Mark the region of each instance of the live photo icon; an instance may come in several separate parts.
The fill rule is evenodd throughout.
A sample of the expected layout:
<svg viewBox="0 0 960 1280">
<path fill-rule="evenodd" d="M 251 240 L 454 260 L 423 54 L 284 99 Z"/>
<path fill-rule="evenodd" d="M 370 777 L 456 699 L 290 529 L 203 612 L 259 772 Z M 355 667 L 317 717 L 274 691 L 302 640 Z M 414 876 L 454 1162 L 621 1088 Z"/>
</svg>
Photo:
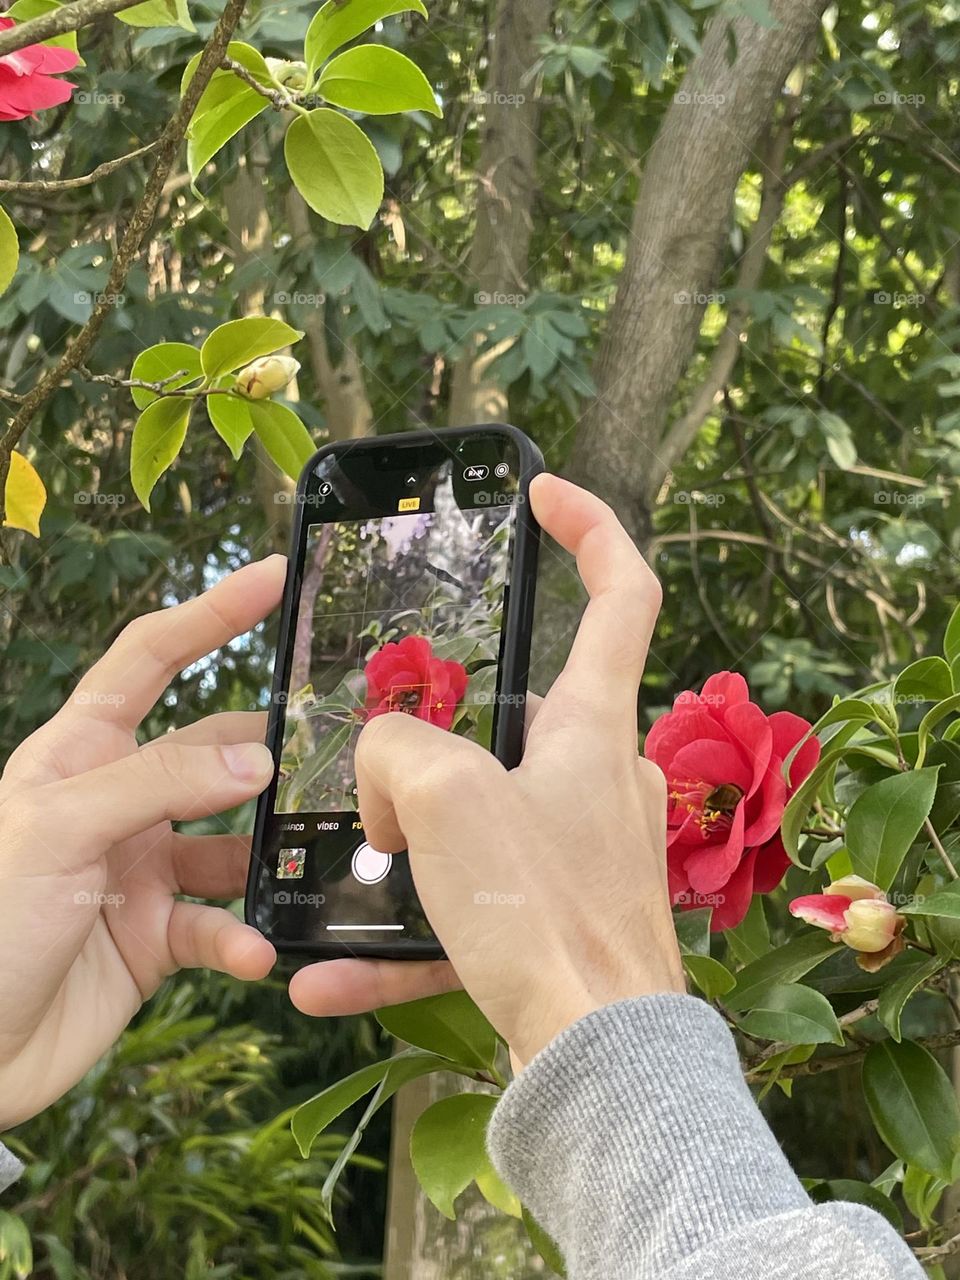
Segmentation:
<svg viewBox="0 0 960 1280">
<path fill-rule="evenodd" d="M 398 500 L 398 512 L 408 512 L 419 511 L 421 500 L 418 495 L 413 497 L 405 497 Z"/>
</svg>

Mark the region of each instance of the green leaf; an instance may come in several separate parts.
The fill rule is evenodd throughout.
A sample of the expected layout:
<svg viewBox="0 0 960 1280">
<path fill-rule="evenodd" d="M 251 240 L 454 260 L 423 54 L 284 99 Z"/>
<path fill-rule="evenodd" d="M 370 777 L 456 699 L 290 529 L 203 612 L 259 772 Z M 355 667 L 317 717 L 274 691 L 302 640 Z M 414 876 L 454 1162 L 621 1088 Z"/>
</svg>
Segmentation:
<svg viewBox="0 0 960 1280">
<path fill-rule="evenodd" d="M 348 5 L 339 0 L 327 0 L 311 21 L 305 40 L 305 59 L 308 65 L 308 78 L 311 82 L 317 71 L 333 52 L 384 18 L 401 12 L 414 11 L 426 18 L 428 13 L 421 0 L 352 0 Z"/>
<path fill-rule="evenodd" d="M 944 638 L 944 655 L 947 661 L 951 666 L 960 656 L 960 603 L 953 610 L 946 628 Z"/>
<path fill-rule="evenodd" d="M 0 207 L 0 294 L 4 293 L 9 286 L 16 272 L 19 260 L 19 243 L 17 233 L 13 223 L 5 211 Z"/>
<path fill-rule="evenodd" d="M 410 1151 L 412 1165 L 424 1192 L 437 1209 L 449 1219 L 455 1220 L 455 1200 L 476 1177 L 490 1169 L 486 1147 L 486 1129 L 497 1099 L 485 1094 L 462 1093 L 436 1102 L 419 1117 L 411 1132 Z"/>
<path fill-rule="evenodd" d="M 709 955 L 710 927 L 712 908 L 708 907 L 675 912 L 673 918 L 678 945 L 683 953 L 694 954 L 704 956 Z"/>
<path fill-rule="evenodd" d="M 384 1008 L 377 1011 L 376 1016 L 382 1027 L 392 1035 L 410 1044 L 473 1068 L 486 1070 L 493 1066 L 498 1048 L 498 1038 L 494 1029 L 466 992 L 457 991 Z"/>
<path fill-rule="evenodd" d="M 382 167 L 373 144 L 356 124 L 335 110 L 320 108 L 294 120 L 286 134 L 285 155 L 291 178 L 306 202 L 321 216 L 338 225 L 354 225 L 365 231 L 375 217 L 383 197 L 384 184 Z"/>
<path fill-rule="evenodd" d="M 732 953 L 741 964 L 747 964 L 769 953 L 771 947 L 768 927 L 764 909 L 764 895 L 754 894 L 747 913 L 742 922 L 734 928 L 725 931 L 724 937 Z"/>
<path fill-rule="evenodd" d="M 150 498 L 156 482 L 178 456 L 186 436 L 192 404 L 190 399 L 183 397 L 167 397 L 155 401 L 144 410 L 134 427 L 131 446 L 131 481 L 135 492 L 146 510 L 150 512 Z"/>
<path fill-rule="evenodd" d="M 186 0 L 144 0 L 144 2 L 124 11 L 118 12 L 115 16 L 121 21 L 130 25 L 142 27 L 161 27 L 176 26 L 193 33 L 196 28 L 190 16 Z"/>
<path fill-rule="evenodd" d="M 947 1180 L 935 1177 L 914 1165 L 907 1165 L 902 1181 L 902 1193 L 906 1206 L 925 1228 L 933 1227 L 936 1221 L 935 1214 L 944 1192 L 950 1184 Z"/>
<path fill-rule="evenodd" d="M 862 727 L 860 722 L 854 721 L 843 726 L 830 740 L 828 749 L 791 797 L 786 806 L 781 822 L 781 834 L 786 851 L 793 862 L 799 865 L 799 838 L 809 811 L 822 786 L 832 775 L 848 748 L 849 741 Z"/>
<path fill-rule="evenodd" d="M 881 1139 L 894 1154 L 932 1175 L 950 1182 L 955 1157 L 960 1143 L 960 1112 L 951 1082 L 938 1062 L 922 1046 L 910 1041 L 899 1043 L 887 1040 L 874 1045 L 867 1054 L 863 1070 L 863 1089 L 874 1125 Z"/>
<path fill-rule="evenodd" d="M 238 395 L 211 395 L 206 398 L 206 408 L 211 422 L 217 432 L 230 449 L 234 459 L 240 459 L 245 442 L 253 430 L 253 422 L 250 411 L 250 403 Z"/>
<path fill-rule="evenodd" d="M 898 909 L 902 914 L 955 919 L 960 919 L 960 881 L 953 881 L 942 889 L 930 894 L 919 897 L 913 902 Z"/>
<path fill-rule="evenodd" d="M 267 99 L 229 70 L 217 70 L 207 85 L 195 110 L 188 132 L 188 165 L 191 176 L 194 180 L 213 156 L 244 127 L 269 107 Z M 228 47 L 228 55 L 243 66 L 259 83 L 269 88 L 276 88 L 262 54 L 244 42 L 232 42 Z M 181 94 L 186 91 L 202 55 L 198 53 L 187 65 L 181 81 Z"/>
<path fill-rule="evenodd" d="M 503 1182 L 491 1164 L 486 1170 L 482 1170 L 476 1175 L 475 1180 L 478 1189 L 487 1201 L 502 1212 L 512 1217 L 520 1219 L 522 1212 L 522 1208 L 518 1197 Z"/>
<path fill-rule="evenodd" d="M 791 1044 L 844 1043 L 844 1037 L 835 1013 L 826 997 L 810 988 L 796 983 L 769 986 L 739 1023 L 745 1032 L 758 1038 Z"/>
<path fill-rule="evenodd" d="M 457 1069 L 447 1059 L 417 1050 L 411 1050 L 366 1067 L 337 1082 L 298 1107 L 292 1118 L 291 1126 L 294 1137 L 303 1156 L 308 1156 L 316 1137 L 358 1100 L 382 1084 L 380 1103 L 386 1102 L 402 1085 L 412 1080 L 437 1071 Z"/>
<path fill-rule="evenodd" d="M 417 65 L 399 51 L 380 45 L 360 45 L 333 58 L 322 71 L 316 87 L 327 102 L 346 109 L 371 115 L 393 114 L 407 111 L 422 110 L 439 117 L 442 113 L 427 78 Z"/>
<path fill-rule="evenodd" d="M 939 655 L 921 659 L 907 666 L 896 679 L 894 687 L 894 700 L 940 701 L 949 697 L 954 693 L 950 666 Z"/>
<path fill-rule="evenodd" d="M 203 372 L 210 381 L 240 369 L 260 357 L 271 354 L 298 341 L 304 334 L 277 319 L 265 317 L 251 317 L 228 322 L 214 329 L 203 344 L 200 354 Z"/>
<path fill-rule="evenodd" d="M 901 1040 L 901 1017 L 904 1008 L 916 991 L 938 973 L 944 966 L 945 961 L 938 957 L 921 958 L 907 971 L 883 988 L 880 994 L 877 1015 L 878 1019 L 886 1028 L 897 1043 Z M 957 895 L 958 916 L 960 916 L 960 895 Z"/>
<path fill-rule="evenodd" d="M 921 720 L 918 730 L 918 750 L 916 767 L 920 768 L 924 761 L 930 736 L 937 724 L 947 716 L 960 711 L 960 693 L 942 701 L 933 707 Z"/>
<path fill-rule="evenodd" d="M 563 1280 L 567 1275 L 562 1255 L 559 1248 L 553 1240 L 539 1225 L 525 1206 L 522 1211 L 522 1218 L 529 1239 L 535 1250 L 553 1272 Z"/>
<path fill-rule="evenodd" d="M 754 1006 L 771 986 L 795 982 L 835 952 L 835 945 L 825 933 L 810 930 L 804 932 L 770 953 L 747 965 L 737 973 L 737 986 L 725 1002 L 732 1011 L 744 1011 Z"/>
<path fill-rule="evenodd" d="M 0 1264 L 4 1264 L 0 1272 L 6 1280 L 26 1280 L 34 1274 L 33 1265 L 34 1259 L 30 1233 L 24 1220 L 18 1216 L 0 1209 Z"/>
<path fill-rule="evenodd" d="M 938 769 L 919 769 L 884 778 L 864 791 L 851 807 L 846 823 L 846 841 L 854 872 L 885 890 L 890 887 L 933 804 L 937 782 Z"/>
<path fill-rule="evenodd" d="M 849 1179 L 834 1179 L 819 1182 L 808 1188 L 809 1194 L 815 1203 L 841 1202 L 863 1204 L 883 1216 L 898 1233 L 902 1234 L 904 1228 L 901 1214 L 894 1203 L 876 1187 L 868 1183 Z"/>
<path fill-rule="evenodd" d="M 682 958 L 685 971 L 691 979 L 709 1000 L 715 1000 L 725 995 L 736 986 L 736 978 L 721 962 L 709 956 L 693 954 L 684 954 Z"/>
<path fill-rule="evenodd" d="M 47 494 L 44 483 L 30 461 L 21 452 L 15 451 L 11 454 L 5 489 L 5 507 L 4 526 L 23 530 L 35 537 L 40 538 L 40 518 L 46 504 Z"/>
<path fill-rule="evenodd" d="M 255 432 L 274 463 L 287 475 L 294 479 L 298 479 L 305 465 L 316 450 L 315 443 L 304 425 L 294 412 L 277 401 L 250 401 L 249 410 Z"/>
<path fill-rule="evenodd" d="M 166 382 L 168 391 L 179 389 L 202 377 L 202 371 L 199 351 L 189 344 L 180 342 L 166 342 L 147 348 L 136 357 L 130 371 L 130 379 L 154 383 Z M 131 388 L 131 394 L 136 407 L 142 410 L 159 398 L 155 392 L 142 388 Z M 182 371 L 182 376 L 172 381 L 166 381 Z"/>
</svg>

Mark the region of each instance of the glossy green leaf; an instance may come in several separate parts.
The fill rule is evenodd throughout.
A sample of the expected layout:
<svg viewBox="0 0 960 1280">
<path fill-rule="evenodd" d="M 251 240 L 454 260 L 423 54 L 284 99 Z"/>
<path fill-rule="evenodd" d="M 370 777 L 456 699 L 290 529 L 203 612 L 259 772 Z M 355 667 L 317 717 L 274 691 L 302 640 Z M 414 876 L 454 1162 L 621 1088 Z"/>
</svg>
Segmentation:
<svg viewBox="0 0 960 1280">
<path fill-rule="evenodd" d="M 427 11 L 421 0 L 351 0 L 347 5 L 340 0 L 327 0 L 311 21 L 305 40 L 305 59 L 308 65 L 308 75 L 311 80 L 321 66 L 334 51 L 355 38 L 386 17 L 402 12 L 413 11 L 426 18 Z"/>
<path fill-rule="evenodd" d="M 943 651 L 947 662 L 951 665 L 960 657 L 960 603 L 954 608 L 945 630 Z"/>
<path fill-rule="evenodd" d="M 188 132 L 188 168 L 194 180 L 212 158 L 237 133 L 269 107 L 267 99 L 229 70 L 216 71 L 205 89 L 195 110 Z M 265 60 L 257 50 L 242 42 L 232 42 L 228 47 L 228 55 L 243 66 L 260 83 L 269 88 L 275 87 Z M 201 56 L 197 54 L 188 64 L 181 81 L 181 94 L 185 91 L 193 77 Z"/>
<path fill-rule="evenodd" d="M 835 952 L 836 946 L 824 932 L 812 930 L 804 932 L 770 953 L 747 965 L 737 973 L 737 985 L 726 1001 L 727 1006 L 734 1011 L 744 1011 L 753 1007 L 771 986 L 795 982 Z"/>
<path fill-rule="evenodd" d="M 800 866 L 799 849 L 799 840 L 811 808 L 826 780 L 832 776 L 840 760 L 844 757 L 849 741 L 862 727 L 861 722 L 854 721 L 842 726 L 831 739 L 828 748 L 810 773 L 793 793 L 785 808 L 781 822 L 781 834 L 785 849 L 793 862 Z"/>
<path fill-rule="evenodd" d="M 327 102 L 346 109 L 371 115 L 393 114 L 407 111 L 422 110 L 439 117 L 442 113 L 427 78 L 417 65 L 399 51 L 380 45 L 360 45 L 338 55 L 325 65 L 317 84 L 317 89 Z"/>
<path fill-rule="evenodd" d="M 954 919 L 960 919 L 960 881 L 954 881 L 943 888 L 932 893 L 917 896 L 916 900 L 900 908 L 902 914 Z"/>
<path fill-rule="evenodd" d="M 918 1220 L 922 1226 L 929 1229 L 936 1224 L 936 1212 L 945 1191 L 950 1184 L 947 1180 L 932 1175 L 914 1165 L 907 1165 L 902 1181 L 902 1194 L 908 1209 Z"/>
<path fill-rule="evenodd" d="M 815 1203 L 841 1202 L 863 1204 L 883 1216 L 899 1234 L 904 1230 L 902 1216 L 894 1203 L 876 1187 L 868 1183 L 850 1179 L 833 1179 L 817 1182 L 808 1188 L 809 1194 Z"/>
<path fill-rule="evenodd" d="M 303 337 L 302 331 L 296 330 L 282 321 L 267 317 L 250 317 L 228 322 L 214 329 L 203 344 L 200 354 L 203 373 L 211 380 L 240 369 L 260 357 L 271 354 L 298 341 Z"/>
<path fill-rule="evenodd" d="M 896 679 L 894 687 L 894 695 L 896 700 L 938 701 L 948 698 L 954 693 L 950 666 L 940 656 L 931 656 L 917 661 L 907 666 Z"/>
<path fill-rule="evenodd" d="M 519 1199 L 515 1194 L 501 1179 L 490 1163 L 489 1167 L 477 1173 L 475 1180 L 478 1189 L 486 1200 L 493 1206 L 509 1216 L 520 1219 L 522 1212 L 522 1207 Z"/>
<path fill-rule="evenodd" d="M 709 954 L 710 936 L 710 926 L 713 908 L 707 907 L 686 911 L 675 911 L 673 919 L 678 944 L 682 952 L 705 956 Z"/>
<path fill-rule="evenodd" d="M 142 27 L 159 27 L 176 26 L 193 33 L 196 28 L 191 18 L 186 0 L 144 0 L 144 2 L 126 10 L 118 12 L 115 16 L 121 21 L 130 25 Z"/>
<path fill-rule="evenodd" d="M 522 1219 L 531 1243 L 536 1251 L 553 1273 L 563 1280 L 567 1274 L 562 1254 L 556 1243 L 536 1221 L 524 1206 L 522 1213 Z"/>
<path fill-rule="evenodd" d="M 198 349 L 184 342 L 166 342 L 147 348 L 136 357 L 130 371 L 130 379 L 154 383 L 165 383 L 167 390 L 179 389 L 203 377 Z M 144 409 L 158 398 L 157 393 L 143 388 L 131 388 L 131 395 L 137 408 Z M 182 371 L 182 377 L 173 377 Z"/>
<path fill-rule="evenodd" d="M 356 124 L 338 112 L 327 108 L 320 108 L 294 120 L 286 134 L 285 155 L 291 178 L 305 200 L 321 216 L 338 225 L 354 225 L 365 231 L 375 217 L 383 197 L 384 181 L 381 163 L 371 142 Z"/>
<path fill-rule="evenodd" d="M 863 1070 L 863 1089 L 873 1122 L 878 1134 L 893 1154 L 931 1174 L 949 1181 L 960 1142 L 960 1112 L 951 1082 L 936 1059 L 915 1042 L 886 1040 L 872 1046 L 866 1057 Z"/>
<path fill-rule="evenodd" d="M 497 1099 L 485 1094 L 461 1093 L 434 1103 L 417 1120 L 411 1133 L 410 1144 L 411 1161 L 418 1180 L 426 1195 L 441 1213 L 449 1219 L 456 1219 L 455 1200 L 477 1176 L 489 1170 L 489 1159 L 486 1149 L 486 1129 Z"/>
<path fill-rule="evenodd" d="M 186 436 L 193 401 L 182 397 L 168 397 L 154 401 L 144 410 L 134 427 L 131 445 L 131 482 L 135 492 L 145 509 L 149 512 L 151 495 L 157 481 L 178 456 Z"/>
<path fill-rule="evenodd" d="M 921 720 L 918 730 L 918 744 L 917 767 L 919 768 L 924 762 L 927 748 L 934 728 L 945 718 L 960 712 L 960 694 L 956 694 L 935 705 Z"/>
<path fill-rule="evenodd" d="M 793 1044 L 844 1043 L 844 1037 L 836 1016 L 828 1000 L 817 991 L 796 983 L 769 986 L 752 1005 L 749 1013 L 740 1020 L 740 1025 L 749 1035 L 762 1039 Z"/>
<path fill-rule="evenodd" d="M 709 1000 L 720 999 L 736 986 L 736 978 L 721 962 L 709 956 L 694 954 L 683 954 L 682 959 L 685 971 L 690 978 Z"/>
<path fill-rule="evenodd" d="M 904 1008 L 914 994 L 943 968 L 945 962 L 938 957 L 925 957 L 920 959 L 906 972 L 902 974 L 882 989 L 879 999 L 877 1014 L 878 1019 L 887 1029 L 895 1041 L 901 1041 L 901 1017 Z M 960 895 L 956 902 L 960 909 Z"/>
<path fill-rule="evenodd" d="M 300 474 L 307 462 L 316 450 L 316 446 L 305 426 L 293 411 L 277 401 L 250 401 L 249 410 L 255 432 L 269 455 L 281 471 L 295 480 L 299 479 Z"/>
<path fill-rule="evenodd" d="M 457 1070 L 447 1059 L 417 1050 L 411 1050 L 366 1067 L 337 1082 L 298 1107 L 292 1118 L 291 1128 L 302 1155 L 307 1156 L 317 1136 L 353 1104 L 383 1083 L 379 1104 L 386 1102 L 404 1083 L 436 1071 Z"/>
<path fill-rule="evenodd" d="M 211 395 L 206 398 L 206 408 L 212 424 L 217 432 L 229 447 L 234 458 L 239 459 L 242 453 L 245 442 L 253 430 L 253 422 L 250 411 L 250 403 L 238 395 Z"/>
<path fill-rule="evenodd" d="M 884 889 L 890 887 L 932 806 L 936 790 L 938 769 L 921 769 L 893 775 L 870 786 L 855 802 L 849 812 L 846 825 L 846 842 L 854 872 Z"/>
<path fill-rule="evenodd" d="M 771 946 L 768 926 L 764 909 L 764 895 L 755 894 L 746 915 L 739 925 L 724 932 L 724 938 L 730 950 L 738 961 L 745 965 L 769 953 Z"/>
<path fill-rule="evenodd" d="M 19 260 L 19 240 L 13 223 L 5 211 L 0 207 L 0 295 L 7 290 L 16 272 Z"/>
<path fill-rule="evenodd" d="M 379 1009 L 376 1014 L 378 1021 L 390 1034 L 410 1044 L 477 1069 L 488 1069 L 493 1066 L 498 1048 L 498 1037 L 490 1023 L 464 991 L 457 991 Z"/>
</svg>

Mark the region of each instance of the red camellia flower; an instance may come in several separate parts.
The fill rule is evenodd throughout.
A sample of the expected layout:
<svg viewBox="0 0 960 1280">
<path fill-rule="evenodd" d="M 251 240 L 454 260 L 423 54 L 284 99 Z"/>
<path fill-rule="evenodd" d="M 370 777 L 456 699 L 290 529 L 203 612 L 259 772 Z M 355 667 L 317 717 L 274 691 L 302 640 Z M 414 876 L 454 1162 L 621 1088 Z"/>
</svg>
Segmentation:
<svg viewBox="0 0 960 1280">
<path fill-rule="evenodd" d="M 18 120 L 33 115 L 36 111 L 46 109 L 68 101 L 75 86 L 68 82 L 54 78 L 59 74 L 73 69 L 79 62 L 78 54 L 68 49 L 51 45 L 34 44 L 0 58 L 0 121 Z M 13 19 L 0 18 L 0 30 L 6 30 L 16 25 Z"/>
<path fill-rule="evenodd" d="M 372 655 L 365 667 L 367 682 L 366 709 L 368 718 L 395 711 L 409 714 L 445 729 L 450 729 L 456 708 L 466 689 L 468 679 L 466 670 L 459 662 L 434 658 L 430 641 L 424 637 L 408 636 L 398 643 L 388 643 Z"/>
<path fill-rule="evenodd" d="M 700 694 L 685 690 L 676 700 L 673 709 L 653 724 L 645 743 L 645 756 L 659 766 L 668 782 L 668 875 L 672 900 L 686 909 L 713 905 L 712 930 L 734 928 L 745 916 L 754 892 L 771 892 L 783 877 L 789 862 L 778 832 L 786 801 L 819 759 L 820 747 L 815 737 L 806 741 L 793 760 L 788 784 L 781 771 L 785 758 L 812 726 L 792 712 L 764 713 L 750 698 L 747 683 L 738 673 L 720 672 L 707 680 Z"/>
</svg>

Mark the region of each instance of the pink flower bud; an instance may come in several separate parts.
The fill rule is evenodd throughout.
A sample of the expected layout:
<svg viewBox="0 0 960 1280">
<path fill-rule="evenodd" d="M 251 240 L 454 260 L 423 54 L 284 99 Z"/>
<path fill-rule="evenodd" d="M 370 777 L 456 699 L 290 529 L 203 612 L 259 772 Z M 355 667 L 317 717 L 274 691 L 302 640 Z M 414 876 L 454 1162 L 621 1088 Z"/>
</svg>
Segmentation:
<svg viewBox="0 0 960 1280">
<path fill-rule="evenodd" d="M 270 355 L 256 360 L 244 368 L 237 374 L 236 385 L 238 390 L 247 397 L 256 400 L 262 400 L 287 386 L 300 369 L 299 361 L 287 356 Z"/>
<path fill-rule="evenodd" d="M 885 950 L 897 934 L 902 922 L 895 907 L 887 901 L 860 899 L 852 902 L 845 912 L 846 927 L 840 938 L 848 946 L 857 951 L 871 953 Z"/>
<path fill-rule="evenodd" d="M 824 893 L 828 895 L 842 895 L 853 901 L 864 899 L 872 899 L 885 900 L 885 894 L 878 886 L 857 875 L 849 875 L 833 882 L 824 889 Z"/>
<path fill-rule="evenodd" d="M 900 935 L 906 922 L 879 887 L 858 876 L 849 876 L 828 885 L 823 894 L 800 897 L 791 902 L 789 908 L 791 914 L 815 926 L 829 931 L 833 941 L 843 943 L 858 953 L 858 963 L 870 972 L 877 970 L 905 946 Z"/>
</svg>

